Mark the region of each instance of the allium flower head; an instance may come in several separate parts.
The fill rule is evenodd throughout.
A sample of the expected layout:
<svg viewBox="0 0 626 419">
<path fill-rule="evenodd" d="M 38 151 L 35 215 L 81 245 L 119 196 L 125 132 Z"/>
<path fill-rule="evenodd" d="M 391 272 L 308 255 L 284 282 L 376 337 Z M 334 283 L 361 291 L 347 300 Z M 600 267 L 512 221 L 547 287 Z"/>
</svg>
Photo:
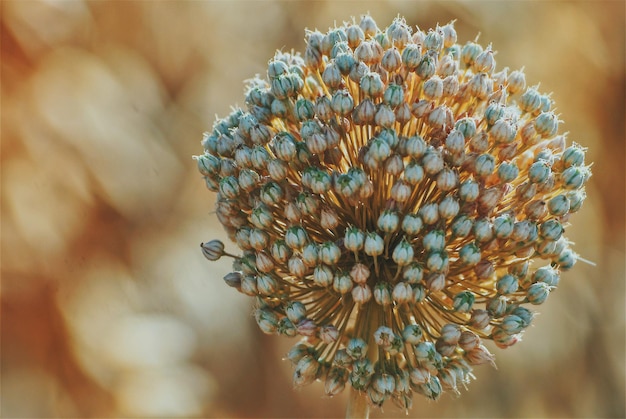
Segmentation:
<svg viewBox="0 0 626 419">
<path fill-rule="evenodd" d="M 409 409 L 414 392 L 433 399 L 468 383 L 474 365 L 495 363 L 483 342 L 489 339 L 502 349 L 517 343 L 533 318 L 532 306 L 542 304 L 558 284 L 561 272 L 570 269 L 578 259 L 564 235 L 570 214 L 579 210 L 585 198 L 584 185 L 590 176 L 582 146 L 568 146 L 550 97 L 527 85 L 522 70 L 497 69 L 494 50 L 471 41 L 460 46 L 452 23 L 425 32 L 410 28 L 402 18 L 396 18 L 388 28 L 380 29 L 369 15 L 356 22 L 348 23 L 325 32 L 307 31 L 304 54 L 279 52 L 268 63 L 267 76 L 249 81 L 243 108 L 218 121 L 202 142 L 205 153 L 195 158 L 209 189 L 217 193 L 217 217 L 241 251 L 225 283 L 256 299 L 255 318 L 263 332 L 303 338 L 287 355 L 294 365 L 294 383 L 297 387 L 322 379 L 327 394 L 335 395 L 349 386 L 366 393 L 374 406 L 390 399 Z M 204 254 L 212 261 L 223 254 L 223 246 L 212 241 L 203 245 Z"/>
</svg>

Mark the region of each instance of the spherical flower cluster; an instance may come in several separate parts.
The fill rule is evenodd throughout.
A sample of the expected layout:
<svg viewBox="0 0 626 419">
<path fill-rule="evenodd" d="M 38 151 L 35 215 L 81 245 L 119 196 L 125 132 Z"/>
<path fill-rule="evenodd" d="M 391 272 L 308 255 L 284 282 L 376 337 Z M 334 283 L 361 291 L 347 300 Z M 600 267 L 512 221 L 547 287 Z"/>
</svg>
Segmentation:
<svg viewBox="0 0 626 419">
<path fill-rule="evenodd" d="M 322 379 L 327 395 L 339 394 L 347 385 L 366 393 L 374 406 L 390 399 L 408 410 L 414 392 L 436 400 L 444 390 L 456 392 L 471 379 L 473 365 L 495 363 L 484 342 L 489 339 L 502 349 L 517 343 L 535 315 L 529 307 L 543 303 L 559 283 L 561 272 L 570 269 L 578 260 L 563 232 L 571 214 L 579 210 L 585 198 L 584 185 L 590 176 L 583 147 L 567 144 L 550 97 L 527 85 L 523 71 L 496 70 L 495 51 L 471 41 L 459 46 L 453 23 L 427 31 L 413 30 L 399 17 L 381 31 L 370 16 L 348 23 L 325 32 L 307 31 L 305 54 L 278 52 L 268 65 L 267 76 L 249 81 L 244 109 L 236 109 L 203 138 L 204 154 L 195 158 L 209 190 L 217 192 L 217 217 L 243 254 L 235 257 L 234 271 L 224 278 L 227 284 L 256 299 L 255 318 L 264 333 L 303 337 L 286 356 L 295 365 L 293 381 L 297 387 Z M 204 254 L 212 261 L 225 254 L 223 243 L 213 241 L 202 244 Z"/>
</svg>

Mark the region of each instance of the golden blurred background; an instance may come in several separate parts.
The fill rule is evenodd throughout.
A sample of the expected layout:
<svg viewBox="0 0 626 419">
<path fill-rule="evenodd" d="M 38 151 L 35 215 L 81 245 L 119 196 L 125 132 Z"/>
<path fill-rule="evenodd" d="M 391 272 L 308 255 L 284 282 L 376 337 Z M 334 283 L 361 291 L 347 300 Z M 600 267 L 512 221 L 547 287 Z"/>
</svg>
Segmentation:
<svg viewBox="0 0 626 419">
<path fill-rule="evenodd" d="M 236 103 L 243 107 L 243 81 L 265 70 L 276 49 L 304 51 L 304 28 L 322 30 L 369 11 L 381 28 L 399 14 L 424 29 L 455 19 L 460 44 L 476 38 L 497 50 L 498 67 L 525 68 L 527 82 L 551 93 L 570 140 L 588 147 L 588 161 L 595 162 L 585 205 L 567 232 L 577 251 L 596 266 L 580 262 L 564 278 L 518 346 L 495 352 L 499 368 L 477 367 L 477 379 L 460 397 L 446 396 L 434 403 L 416 395 L 410 417 L 625 417 L 625 133 L 625 3 L 621 1 L 550 2 L 404 1 L 351 2 L 343 1 L 288 2 L 196 1 L 6 1 L 1 2 L 2 89 L 1 104 L 2 167 L 1 414 L 5 417 L 342 417 L 346 397 L 325 398 L 320 382 L 294 392 L 291 365 L 280 360 L 295 341 L 262 335 L 251 315 L 253 301 L 223 284 L 230 261 L 207 263 L 197 246 L 201 241 L 225 237 L 213 212 L 214 196 L 207 191 L 190 155 L 201 153 L 200 139 L 218 115 L 225 116 Z M 373 417 L 403 417 L 405 413 L 389 403 L 383 412 L 374 410 Z"/>
</svg>

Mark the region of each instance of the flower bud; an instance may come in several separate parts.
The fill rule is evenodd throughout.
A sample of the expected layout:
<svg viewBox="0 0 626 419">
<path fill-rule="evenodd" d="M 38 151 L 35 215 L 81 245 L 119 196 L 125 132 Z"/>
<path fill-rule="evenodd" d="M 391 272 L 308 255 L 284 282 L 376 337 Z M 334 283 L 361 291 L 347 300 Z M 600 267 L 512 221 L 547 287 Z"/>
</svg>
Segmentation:
<svg viewBox="0 0 626 419">
<path fill-rule="evenodd" d="M 455 312 L 463 313 L 467 313 L 471 310 L 475 300 L 475 297 L 473 293 L 469 291 L 462 291 L 455 296 L 453 302 L 453 307 Z"/>
<path fill-rule="evenodd" d="M 416 262 L 413 262 L 404 268 L 403 273 L 403 279 L 407 281 L 407 283 L 416 284 L 422 280 L 423 276 L 423 269 L 422 265 Z"/>
<path fill-rule="evenodd" d="M 219 240 L 212 240 L 208 242 L 201 243 L 201 247 L 203 255 L 210 261 L 215 261 L 225 254 L 224 249 L 224 244 Z"/>
</svg>

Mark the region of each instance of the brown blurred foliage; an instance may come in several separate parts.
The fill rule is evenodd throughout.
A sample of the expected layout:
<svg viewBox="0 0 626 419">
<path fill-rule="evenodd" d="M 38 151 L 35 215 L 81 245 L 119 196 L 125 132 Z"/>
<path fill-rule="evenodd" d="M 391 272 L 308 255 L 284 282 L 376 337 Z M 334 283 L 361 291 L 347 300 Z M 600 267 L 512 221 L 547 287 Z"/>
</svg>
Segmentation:
<svg viewBox="0 0 626 419">
<path fill-rule="evenodd" d="M 525 68 L 528 83 L 552 94 L 570 139 L 588 147 L 588 159 L 595 162 L 586 202 L 568 230 L 578 252 L 596 266 L 580 263 L 564 277 L 521 344 L 496 353 L 499 369 L 477 368 L 477 380 L 458 398 L 447 396 L 435 404 L 416 396 L 411 417 L 624 417 L 624 375 L 625 104 L 625 6 L 623 1 L 559 2 L 290 2 L 92 2 L 76 1 L 1 1 L 2 88 L 1 105 L 2 382 L 0 406 L 2 417 L 294 417 L 342 417 L 345 397 L 326 399 L 319 383 L 295 392 L 291 387 L 291 367 L 280 359 L 294 341 L 261 335 L 250 314 L 252 301 L 225 286 L 220 278 L 229 271 L 229 262 L 208 264 L 197 247 L 201 240 L 225 238 L 212 211 L 214 198 L 205 188 L 190 155 L 201 153 L 201 133 L 210 128 L 216 114 L 225 115 L 232 104 L 243 104 L 243 80 L 262 72 L 276 48 L 303 50 L 304 27 L 325 29 L 334 24 L 369 11 L 383 28 L 399 13 L 411 24 L 426 28 L 455 19 L 460 43 L 477 37 L 497 50 L 498 67 Z M 373 417 L 405 416 L 390 405 Z"/>
</svg>

